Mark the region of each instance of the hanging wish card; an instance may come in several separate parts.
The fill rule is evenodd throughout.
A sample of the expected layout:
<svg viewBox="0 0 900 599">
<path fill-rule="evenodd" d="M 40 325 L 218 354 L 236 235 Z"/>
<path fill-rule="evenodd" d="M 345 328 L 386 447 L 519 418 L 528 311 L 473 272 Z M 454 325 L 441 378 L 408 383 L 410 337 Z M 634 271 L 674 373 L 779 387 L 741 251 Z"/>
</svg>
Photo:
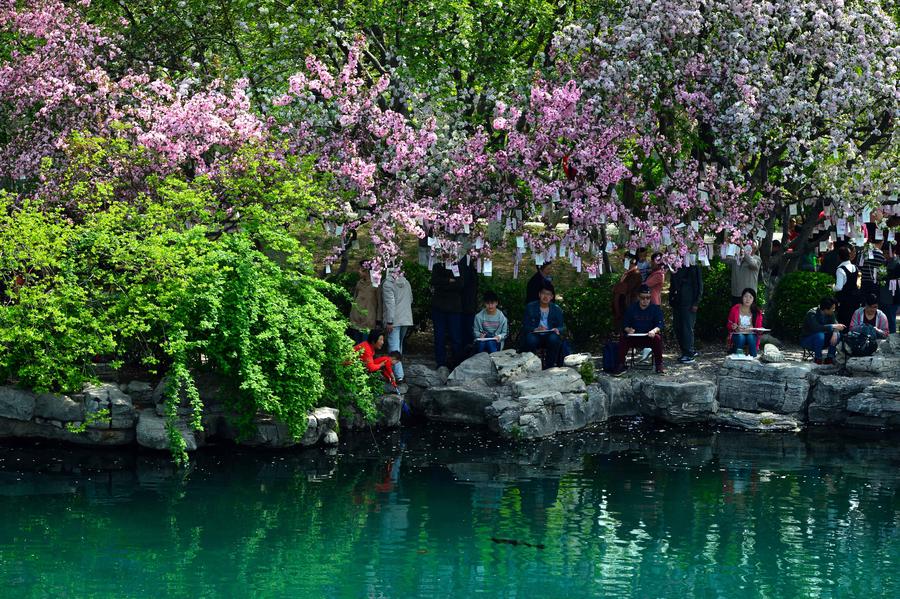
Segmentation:
<svg viewBox="0 0 900 599">
<path fill-rule="evenodd" d="M 479 250 L 483 248 L 484 244 L 483 238 L 479 237 L 475 239 L 475 247 L 478 251 Z"/>
<path fill-rule="evenodd" d="M 331 274 L 332 271 L 331 268 L 330 264 L 326 264 L 325 267 L 325 274 Z"/>
<path fill-rule="evenodd" d="M 483 271 L 482 271 L 484 276 L 488 277 L 492 276 L 492 260 L 485 260 L 483 264 Z"/>
<path fill-rule="evenodd" d="M 545 258 L 543 253 L 538 253 L 534 255 L 534 261 L 537 267 L 538 266 L 542 266 L 545 262 Z"/>
<path fill-rule="evenodd" d="M 826 252 L 828 249 L 828 242 L 826 241 L 820 241 L 819 244 L 819 252 Z"/>
<path fill-rule="evenodd" d="M 789 212 L 790 216 L 795 216 L 798 214 L 798 210 L 796 205 L 792 203 L 789 207 Z"/>
<path fill-rule="evenodd" d="M 876 241 L 880 241 L 884 239 L 884 234 L 882 229 L 878 228 L 875 231 L 874 238 Z"/>
<path fill-rule="evenodd" d="M 470 227 L 468 223 L 464 223 L 463 228 L 463 230 L 465 234 L 469 234 L 470 232 Z"/>
</svg>

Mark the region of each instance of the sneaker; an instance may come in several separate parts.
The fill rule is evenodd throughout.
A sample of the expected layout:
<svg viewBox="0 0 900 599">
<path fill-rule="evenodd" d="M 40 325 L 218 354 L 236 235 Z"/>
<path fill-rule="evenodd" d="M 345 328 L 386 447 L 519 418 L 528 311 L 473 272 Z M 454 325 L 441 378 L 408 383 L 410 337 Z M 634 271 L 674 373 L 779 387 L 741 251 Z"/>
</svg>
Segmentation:
<svg viewBox="0 0 900 599">
<path fill-rule="evenodd" d="M 693 356 L 689 355 L 684 355 L 679 358 L 679 362 L 683 364 L 690 364 L 695 362 L 695 358 Z"/>
<path fill-rule="evenodd" d="M 695 358 L 700 355 L 700 352 L 695 350 L 689 353 L 690 357 Z"/>
</svg>

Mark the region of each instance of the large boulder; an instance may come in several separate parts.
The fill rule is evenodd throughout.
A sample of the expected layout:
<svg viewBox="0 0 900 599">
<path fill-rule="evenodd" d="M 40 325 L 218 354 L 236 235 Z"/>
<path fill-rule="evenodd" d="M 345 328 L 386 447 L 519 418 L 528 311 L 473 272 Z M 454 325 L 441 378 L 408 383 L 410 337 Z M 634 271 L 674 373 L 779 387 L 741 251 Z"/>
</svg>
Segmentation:
<svg viewBox="0 0 900 599">
<path fill-rule="evenodd" d="M 45 393 L 36 395 L 34 405 L 34 417 L 61 422 L 72 422 L 83 421 L 84 417 L 83 405 L 67 396 L 61 395 L 57 395 Z"/>
<path fill-rule="evenodd" d="M 489 428 L 507 437 L 532 439 L 549 436 L 559 432 L 579 430 L 591 424 L 606 421 L 608 412 L 608 400 L 602 389 L 596 385 L 592 385 L 582 393 L 561 393 L 557 391 L 547 391 L 538 394 L 499 399 L 485 409 Z"/>
<path fill-rule="evenodd" d="M 557 367 L 541 371 L 525 379 L 514 381 L 512 385 L 515 395 L 520 397 L 534 395 L 540 395 L 553 392 L 564 393 L 580 393 L 586 390 L 585 384 L 578 371 L 567 367 Z"/>
<path fill-rule="evenodd" d="M 159 450 L 168 450 L 170 446 L 165 418 L 158 415 L 151 409 L 145 409 L 139 413 L 135 433 L 138 444 L 147 448 Z M 192 452 L 198 448 L 197 440 L 193 430 L 183 421 L 179 421 L 176 427 L 185 443 L 185 449 Z"/>
<path fill-rule="evenodd" d="M 39 422 L 0 418 L 0 438 L 36 438 L 63 441 L 75 444 L 94 446 L 119 446 L 134 443 L 135 433 L 134 429 L 109 429 L 101 430 L 88 428 L 82 432 L 71 432 L 58 421 Z"/>
<path fill-rule="evenodd" d="M 718 411 L 711 416 L 711 422 L 733 428 L 762 432 L 778 431 L 797 432 L 802 428 L 802 422 L 793 416 L 768 412 L 748 412 L 720 407 Z"/>
<path fill-rule="evenodd" d="M 0 386 L 0 417 L 16 420 L 26 421 L 31 420 L 34 414 L 35 402 L 36 397 L 34 393 L 24 390 L 9 386 Z"/>
<path fill-rule="evenodd" d="M 463 362 L 452 371 L 447 380 L 447 384 L 453 386 L 465 385 L 475 381 L 490 386 L 497 384 L 499 381 L 490 353 L 482 352 L 474 355 Z"/>
<path fill-rule="evenodd" d="M 498 393 L 486 385 L 480 388 L 473 386 L 447 386 L 431 388 L 424 392 L 419 402 L 419 407 L 428 419 L 443 422 L 480 425 L 485 423 L 485 408 L 493 403 L 498 397 Z"/>
<path fill-rule="evenodd" d="M 829 375 L 818 377 L 812 388 L 807 413 L 808 421 L 813 424 L 839 424 L 845 422 L 848 416 L 847 407 L 848 400 L 872 385 L 877 379 Z"/>
<path fill-rule="evenodd" d="M 109 413 L 109 418 L 96 419 L 88 427 L 93 428 L 111 428 L 116 429 L 133 427 L 136 415 L 131 398 L 127 395 L 115 383 L 103 383 L 98 385 L 88 384 L 80 394 L 84 403 L 84 412 L 86 418 L 107 409 Z"/>
<path fill-rule="evenodd" d="M 702 422 L 708 421 L 711 415 L 716 413 L 718 406 L 716 399 L 716 386 L 713 381 L 703 380 L 675 380 L 660 378 L 648 378 L 640 382 L 639 400 L 641 413 L 673 423 Z"/>
<path fill-rule="evenodd" d="M 376 399 L 376 420 L 370 424 L 355 406 L 351 405 L 341 410 L 340 415 L 340 422 L 341 428 L 349 430 L 361 429 L 371 425 L 376 427 L 385 428 L 399 427 L 400 423 L 403 399 L 398 394 L 385 394 Z"/>
<path fill-rule="evenodd" d="M 847 359 L 846 366 L 847 370 L 855 376 L 865 376 L 889 379 L 895 379 L 900 377 L 900 354 L 888 353 L 879 351 L 872 355 L 867 357 L 852 357 Z M 885 344 L 883 343 L 881 347 L 891 347 L 890 340 Z"/>
<path fill-rule="evenodd" d="M 635 380 L 630 377 L 624 377 L 620 378 L 603 376 L 598 379 L 597 383 L 601 388 L 608 398 L 608 417 L 627 417 L 639 415 L 640 411 L 640 407 L 637 398 L 638 394 L 635 388 Z"/>
<path fill-rule="evenodd" d="M 777 413 L 798 415 L 805 412 L 812 378 L 810 364 L 790 362 L 762 363 L 751 360 L 736 360 L 726 359 L 718 374 L 718 402 L 720 406 L 743 411 L 759 412 L 768 411 Z"/>
<path fill-rule="evenodd" d="M 530 352 L 519 353 L 511 349 L 490 354 L 491 360 L 497 374 L 497 379 L 500 384 L 508 384 L 531 376 L 542 371 L 542 366 L 540 358 Z"/>
<path fill-rule="evenodd" d="M 846 408 L 848 413 L 846 421 L 849 425 L 858 426 L 895 429 L 900 428 L 900 383 L 892 381 L 880 381 L 848 399 Z"/>
</svg>

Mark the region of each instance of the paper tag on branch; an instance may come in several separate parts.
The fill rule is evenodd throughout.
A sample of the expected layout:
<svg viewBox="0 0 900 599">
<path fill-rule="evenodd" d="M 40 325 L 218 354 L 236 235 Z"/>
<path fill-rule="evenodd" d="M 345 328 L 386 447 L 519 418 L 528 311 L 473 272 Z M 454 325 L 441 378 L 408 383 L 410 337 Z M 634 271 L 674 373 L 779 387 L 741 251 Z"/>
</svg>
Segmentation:
<svg viewBox="0 0 900 599">
<path fill-rule="evenodd" d="M 791 204 L 789 207 L 789 212 L 790 216 L 796 216 L 798 212 L 798 210 L 796 204 Z"/>
<path fill-rule="evenodd" d="M 330 264 L 326 264 L 325 267 L 325 274 L 331 274 L 332 271 L 331 268 Z"/>
<path fill-rule="evenodd" d="M 492 260 L 485 260 L 483 264 L 483 272 L 484 276 L 488 277 L 492 276 Z"/>
</svg>

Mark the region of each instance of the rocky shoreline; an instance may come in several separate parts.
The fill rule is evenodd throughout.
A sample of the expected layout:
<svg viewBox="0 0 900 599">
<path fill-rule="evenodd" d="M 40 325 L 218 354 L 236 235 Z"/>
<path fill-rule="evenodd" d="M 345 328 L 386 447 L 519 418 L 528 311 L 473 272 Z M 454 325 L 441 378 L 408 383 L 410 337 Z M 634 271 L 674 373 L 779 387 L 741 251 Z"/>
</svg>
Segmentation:
<svg viewBox="0 0 900 599">
<path fill-rule="evenodd" d="M 861 429 L 900 430 L 900 335 L 892 335 L 872 357 L 846 359 L 839 367 L 792 361 L 763 362 L 726 358 L 716 370 L 682 372 L 664 377 L 636 368 L 620 379 L 598 372 L 595 380 L 586 383 L 579 370 L 576 356 L 570 366 L 543 370 L 536 355 L 509 350 L 470 357 L 452 372 L 431 369 L 421 364 L 408 364 L 403 396 L 386 394 L 378 402 L 379 417 L 373 428 L 391 429 L 400 426 L 402 404 L 405 400 L 414 414 L 430 422 L 482 426 L 503 437 L 516 440 L 538 439 L 600 425 L 612 418 L 643 416 L 674 424 L 710 424 L 754 431 L 797 431 L 810 426 L 824 425 Z M 138 446 L 158 450 L 168 449 L 163 403 L 166 380 L 154 386 L 145 381 L 103 382 L 86 386 L 81 393 L 66 395 L 40 394 L 10 386 L 0 386 L 0 437 L 49 439 L 89 446 Z M 254 435 L 239 442 L 244 446 L 277 448 L 337 445 L 339 432 L 369 427 L 358 413 L 321 407 L 308 416 L 308 429 L 300 439 L 293 438 L 284 424 L 264 414 L 256 417 Z M 220 390 L 214 379 L 201 379 L 198 385 L 204 405 L 202 433 L 190 430 L 186 422 L 188 408 L 178 408 L 183 419 L 178 426 L 190 452 L 217 440 L 237 442 L 238 434 L 218 397 Z"/>
</svg>

